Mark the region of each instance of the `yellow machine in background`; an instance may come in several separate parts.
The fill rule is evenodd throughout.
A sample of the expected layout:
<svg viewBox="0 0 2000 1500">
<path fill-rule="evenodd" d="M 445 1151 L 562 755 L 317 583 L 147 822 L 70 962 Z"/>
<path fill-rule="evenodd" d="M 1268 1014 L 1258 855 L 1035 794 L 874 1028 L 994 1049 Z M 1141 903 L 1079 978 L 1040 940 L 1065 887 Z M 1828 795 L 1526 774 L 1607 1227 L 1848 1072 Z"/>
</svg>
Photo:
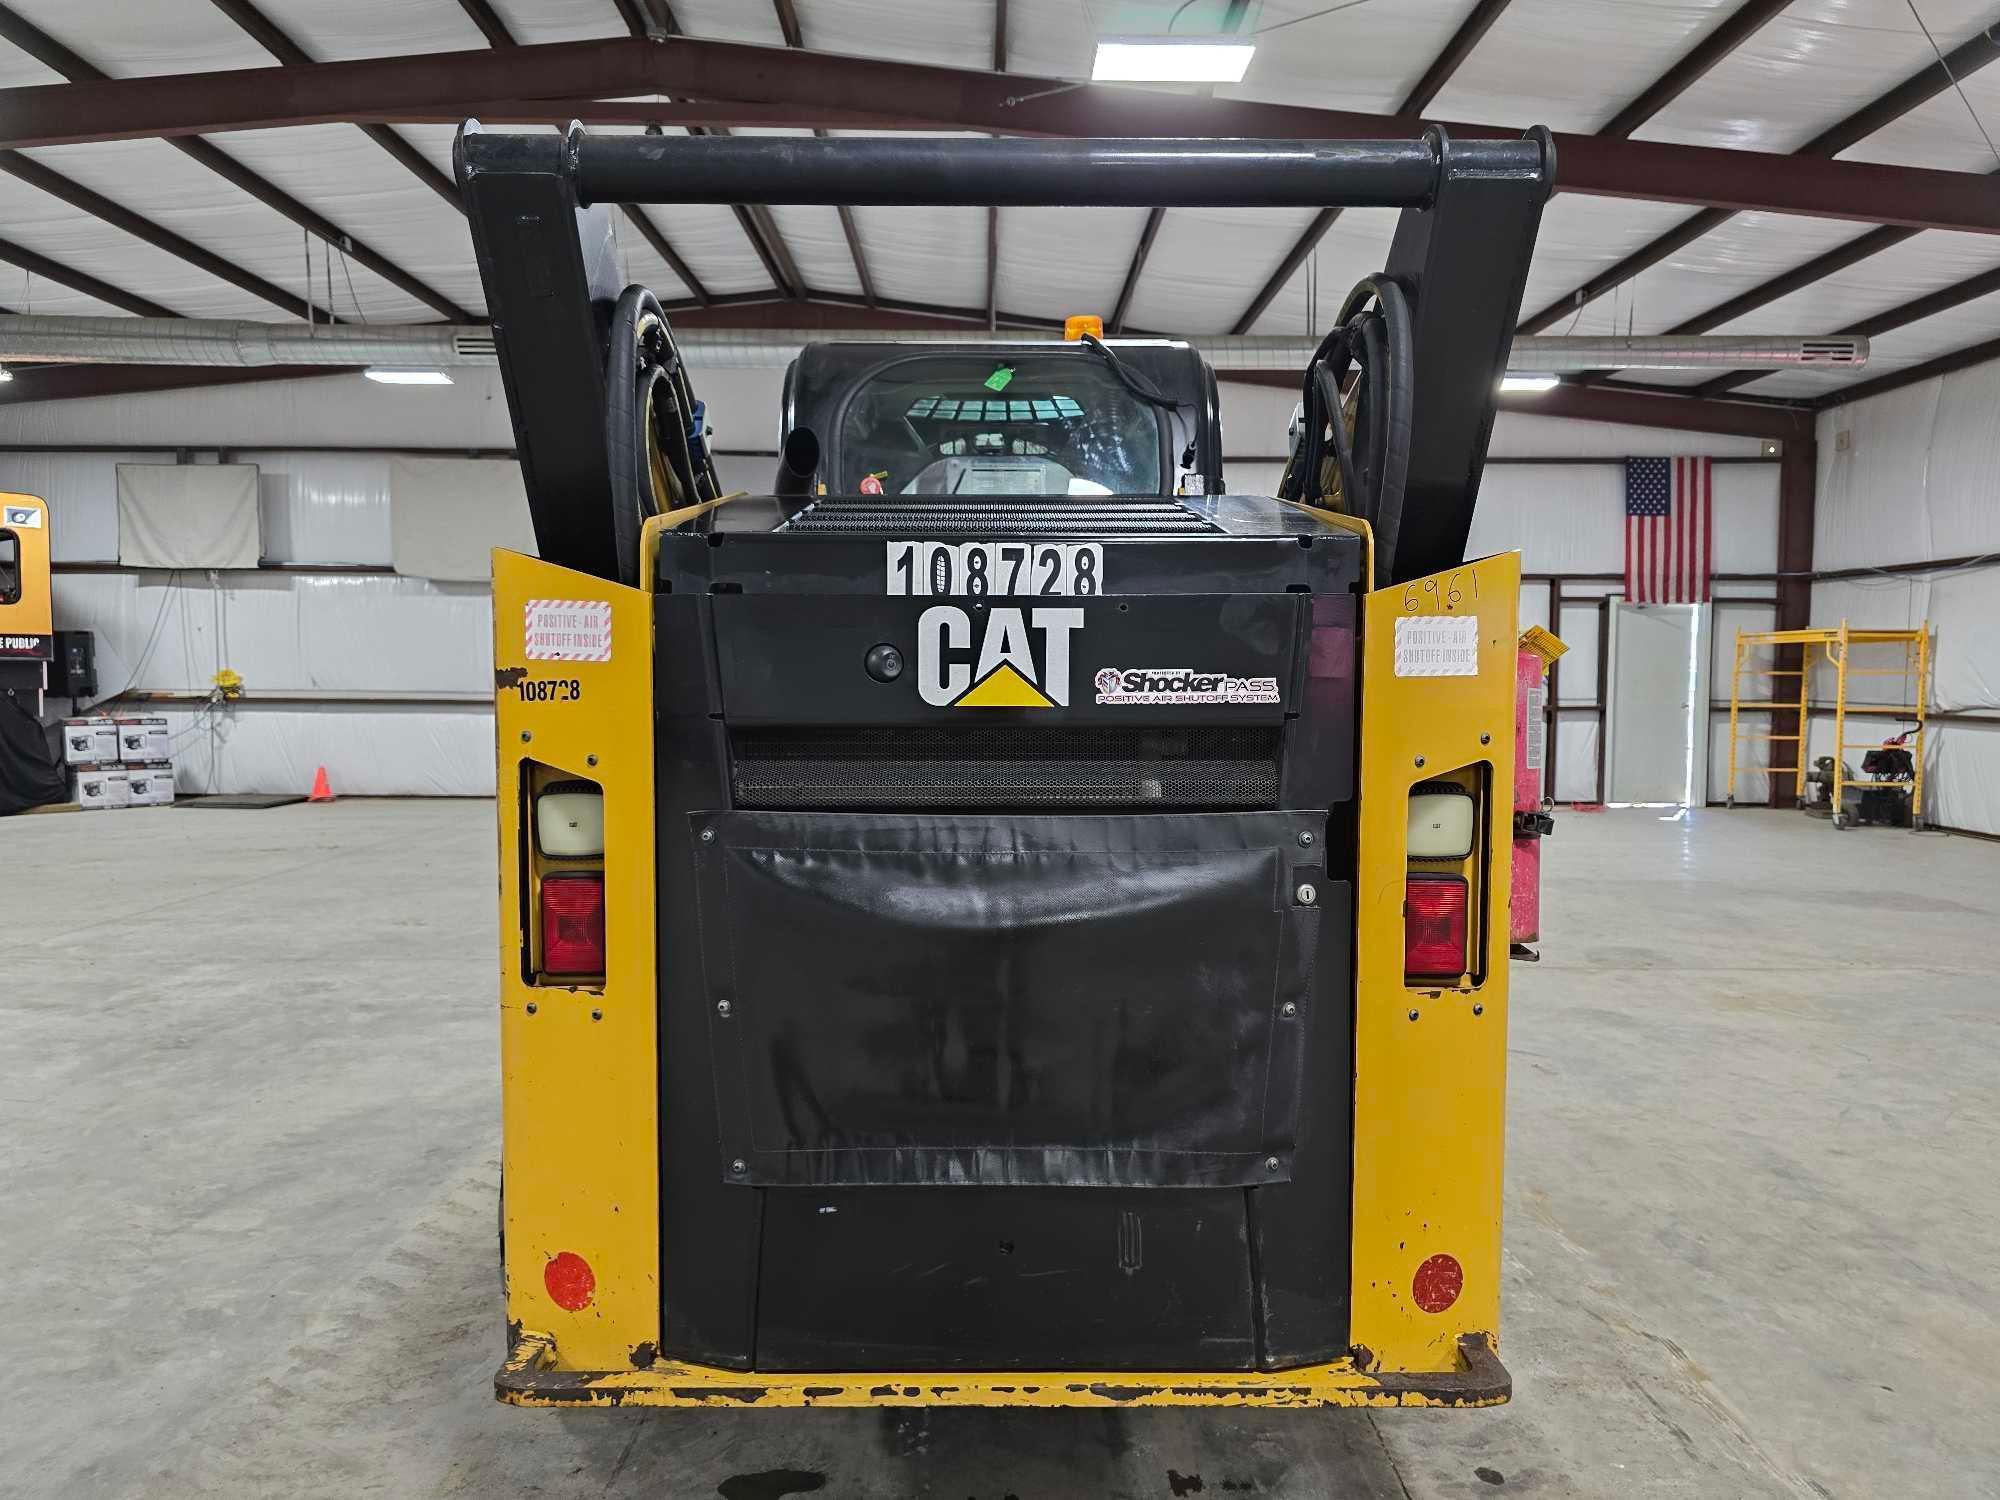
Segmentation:
<svg viewBox="0 0 2000 1500">
<path fill-rule="evenodd" d="M 45 502 L 30 495 L 0 493 L 0 663 L 45 662 L 53 656 L 53 625 L 48 511 Z M 17 686 L 11 676 L 3 686 Z M 42 686 L 37 668 L 35 686 Z"/>
<path fill-rule="evenodd" d="M 65 797 L 64 778 L 50 751 L 40 718 L 54 648 L 49 513 L 44 501 L 32 496 L 0 493 L 0 815 L 60 803 Z"/>
</svg>

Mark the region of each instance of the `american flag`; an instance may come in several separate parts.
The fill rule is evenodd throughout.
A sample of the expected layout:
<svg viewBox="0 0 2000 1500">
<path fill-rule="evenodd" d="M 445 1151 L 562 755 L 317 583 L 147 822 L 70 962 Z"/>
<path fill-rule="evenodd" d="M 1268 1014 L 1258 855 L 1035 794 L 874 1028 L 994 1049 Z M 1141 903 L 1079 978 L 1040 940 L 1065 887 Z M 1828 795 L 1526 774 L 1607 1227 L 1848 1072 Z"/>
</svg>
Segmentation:
<svg viewBox="0 0 2000 1500">
<path fill-rule="evenodd" d="M 1625 596 L 1633 604 L 1692 603 L 1709 601 L 1713 554 L 1712 460 L 1705 457 L 1627 458 L 1625 492 Z"/>
</svg>

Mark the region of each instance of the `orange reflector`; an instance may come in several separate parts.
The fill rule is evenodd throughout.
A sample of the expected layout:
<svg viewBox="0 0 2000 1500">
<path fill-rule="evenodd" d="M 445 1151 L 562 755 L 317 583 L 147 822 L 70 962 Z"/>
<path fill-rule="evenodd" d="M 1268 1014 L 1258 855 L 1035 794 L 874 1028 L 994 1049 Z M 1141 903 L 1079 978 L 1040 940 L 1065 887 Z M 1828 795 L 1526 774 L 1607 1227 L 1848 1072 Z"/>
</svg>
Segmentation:
<svg viewBox="0 0 2000 1500">
<path fill-rule="evenodd" d="M 1467 969 L 1468 884 L 1462 877 L 1434 874 L 1413 874 L 1407 879 L 1405 909 L 1405 981 L 1457 979 Z"/>
<path fill-rule="evenodd" d="M 549 1296 L 560 1308 L 577 1312 L 589 1304 L 594 1294 L 595 1282 L 594 1273 L 586 1260 L 572 1252 L 564 1251 L 549 1259 L 544 1268 L 544 1283 Z"/>
<path fill-rule="evenodd" d="M 1102 339 L 1104 331 L 1103 321 L 1101 317 L 1094 315 L 1075 315 L 1066 317 L 1064 335 L 1066 340 L 1078 341 L 1087 334 Z"/>
<path fill-rule="evenodd" d="M 1423 1312 L 1434 1314 L 1441 1313 L 1454 1304 L 1463 1289 L 1463 1268 L 1452 1255 L 1441 1253 L 1427 1258 L 1414 1273 L 1412 1284 L 1412 1299 Z"/>
</svg>

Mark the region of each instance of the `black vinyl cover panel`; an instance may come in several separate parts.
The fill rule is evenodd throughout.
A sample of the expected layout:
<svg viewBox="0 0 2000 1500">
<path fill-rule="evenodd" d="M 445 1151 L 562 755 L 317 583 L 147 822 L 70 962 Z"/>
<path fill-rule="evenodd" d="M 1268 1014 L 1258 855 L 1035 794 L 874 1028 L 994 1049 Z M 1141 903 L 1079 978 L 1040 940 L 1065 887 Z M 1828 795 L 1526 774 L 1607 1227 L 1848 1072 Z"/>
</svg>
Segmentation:
<svg viewBox="0 0 2000 1500">
<path fill-rule="evenodd" d="M 1287 1182 L 1296 1134 L 1306 1012 L 1320 913 L 1294 900 L 1300 878 L 1317 874 L 1298 835 L 1326 828 L 1320 812 L 1062 817 L 699 812 L 690 817 L 725 1181 L 766 1186 L 994 1186 L 1219 1187 Z"/>
</svg>

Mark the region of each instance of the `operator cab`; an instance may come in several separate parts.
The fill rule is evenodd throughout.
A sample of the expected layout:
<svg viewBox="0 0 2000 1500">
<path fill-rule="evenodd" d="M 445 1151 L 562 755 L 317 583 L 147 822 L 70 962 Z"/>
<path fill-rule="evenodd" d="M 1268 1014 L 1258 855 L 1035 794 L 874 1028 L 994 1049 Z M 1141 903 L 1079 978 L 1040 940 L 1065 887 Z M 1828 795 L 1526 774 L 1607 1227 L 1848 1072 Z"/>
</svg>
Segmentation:
<svg viewBox="0 0 2000 1500">
<path fill-rule="evenodd" d="M 804 428 L 820 443 L 819 481 L 834 495 L 1111 497 L 1220 493 L 1220 427 L 1214 374 L 1193 348 L 1178 340 L 1034 342 L 1001 339 L 972 343 L 850 342 L 807 345 L 789 368 L 783 392 L 783 439 Z"/>
</svg>

